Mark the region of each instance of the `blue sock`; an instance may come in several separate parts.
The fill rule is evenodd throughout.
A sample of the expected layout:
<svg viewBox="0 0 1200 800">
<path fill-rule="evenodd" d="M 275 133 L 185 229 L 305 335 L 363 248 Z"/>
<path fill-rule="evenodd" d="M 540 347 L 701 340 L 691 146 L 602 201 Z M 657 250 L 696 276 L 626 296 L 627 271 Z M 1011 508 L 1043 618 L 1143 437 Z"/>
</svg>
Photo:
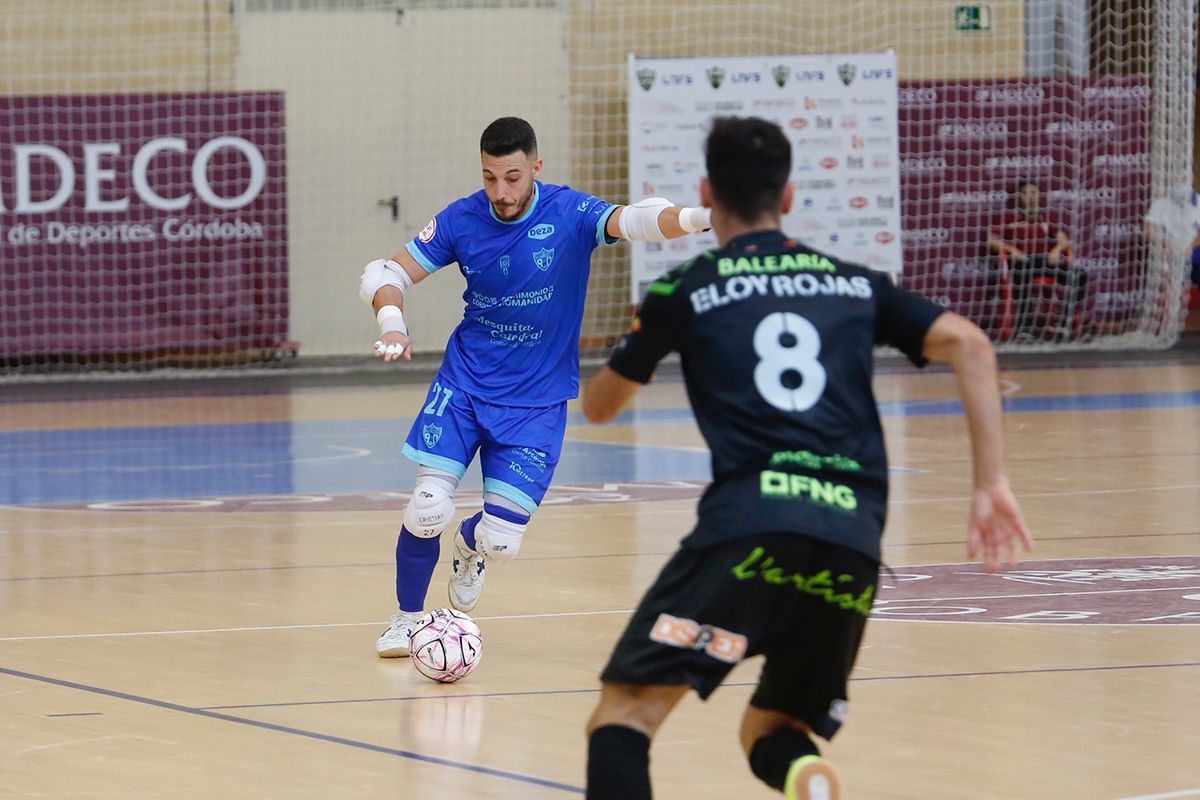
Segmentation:
<svg viewBox="0 0 1200 800">
<path fill-rule="evenodd" d="M 490 515 L 517 524 L 528 524 L 530 516 L 490 503 L 484 503 L 484 510 Z M 472 551 L 477 551 L 475 535 L 475 529 L 482 517 L 482 512 L 478 512 L 463 522 L 461 530 L 464 540 Z"/>
<path fill-rule="evenodd" d="M 413 535 L 403 526 L 398 537 L 396 552 L 396 591 L 400 609 L 407 612 L 423 611 L 426 594 L 440 553 L 440 537 L 420 538 Z"/>
<path fill-rule="evenodd" d="M 529 515 L 490 503 L 485 502 L 484 509 L 489 515 L 517 524 L 527 524 L 531 518 Z"/>
<path fill-rule="evenodd" d="M 476 551 L 475 529 L 482 517 L 482 512 L 478 512 L 471 517 L 465 520 L 461 526 L 460 530 L 467 545 L 472 551 Z"/>
</svg>

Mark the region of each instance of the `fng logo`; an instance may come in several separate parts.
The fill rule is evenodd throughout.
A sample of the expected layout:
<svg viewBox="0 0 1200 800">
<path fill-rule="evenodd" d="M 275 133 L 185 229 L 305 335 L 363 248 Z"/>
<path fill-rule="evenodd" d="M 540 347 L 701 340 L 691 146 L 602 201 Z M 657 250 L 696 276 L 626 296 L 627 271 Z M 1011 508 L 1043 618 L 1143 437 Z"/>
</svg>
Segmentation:
<svg viewBox="0 0 1200 800">
<path fill-rule="evenodd" d="M 541 224 L 529 230 L 527 237 L 538 240 L 544 240 L 555 233 L 555 226 L 551 224 Z"/>
</svg>

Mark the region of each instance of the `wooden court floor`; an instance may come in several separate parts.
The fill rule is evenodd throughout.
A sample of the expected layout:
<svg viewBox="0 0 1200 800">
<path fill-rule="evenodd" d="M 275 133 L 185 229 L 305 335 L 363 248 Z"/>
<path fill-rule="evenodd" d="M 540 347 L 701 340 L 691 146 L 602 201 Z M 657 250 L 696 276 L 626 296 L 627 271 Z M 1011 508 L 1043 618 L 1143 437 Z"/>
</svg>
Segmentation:
<svg viewBox="0 0 1200 800">
<path fill-rule="evenodd" d="M 424 382 L 214 391 L 196 383 L 128 392 L 8 392 L 0 403 L 0 439 L 6 495 L 0 510 L 0 798 L 558 798 L 583 795 L 584 721 L 597 699 L 597 674 L 635 601 L 692 523 L 706 461 L 678 379 L 653 383 L 632 413 L 604 427 L 588 427 L 574 415 L 555 489 L 535 518 L 517 562 L 492 569 L 477 617 L 486 646 L 478 672 L 457 685 L 439 686 L 420 677 L 406 660 L 376 659 L 372 644 L 393 609 L 393 546 L 412 473 L 398 449 L 424 394 Z M 963 560 L 970 460 L 950 374 L 885 368 L 876 380 L 894 472 L 884 587 L 853 679 L 849 722 L 827 752 L 838 763 L 850 800 L 1153 800 L 1200 795 L 1200 356 L 1186 350 L 1173 358 L 1116 357 L 1004 367 L 1011 476 L 1038 541 L 1034 560 L 1005 576 L 984 576 Z M 657 798 L 699 800 L 775 797 L 752 778 L 736 746 L 737 721 L 758 674 L 755 662 L 742 664 L 706 705 L 689 696 L 663 729 L 651 755 Z M 445 605 L 445 558 L 430 593 L 430 607 Z M 479 503 L 469 475 L 459 508 Z"/>
</svg>

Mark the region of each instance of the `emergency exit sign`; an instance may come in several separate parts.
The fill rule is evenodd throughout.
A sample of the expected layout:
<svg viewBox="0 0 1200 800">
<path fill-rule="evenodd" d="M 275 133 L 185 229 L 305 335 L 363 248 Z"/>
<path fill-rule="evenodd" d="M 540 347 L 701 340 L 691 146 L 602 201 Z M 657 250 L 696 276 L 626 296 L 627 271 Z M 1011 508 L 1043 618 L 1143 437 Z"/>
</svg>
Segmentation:
<svg viewBox="0 0 1200 800">
<path fill-rule="evenodd" d="M 975 31 L 990 30 L 992 21 L 991 8 L 987 5 L 957 5 L 955 9 L 955 29 L 961 31 Z"/>
</svg>

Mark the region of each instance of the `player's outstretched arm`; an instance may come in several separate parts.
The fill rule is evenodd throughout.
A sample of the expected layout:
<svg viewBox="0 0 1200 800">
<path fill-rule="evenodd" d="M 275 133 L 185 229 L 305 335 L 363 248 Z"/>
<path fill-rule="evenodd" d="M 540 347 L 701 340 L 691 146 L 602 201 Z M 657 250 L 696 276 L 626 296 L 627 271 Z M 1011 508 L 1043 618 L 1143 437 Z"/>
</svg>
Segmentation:
<svg viewBox="0 0 1200 800">
<path fill-rule="evenodd" d="M 412 353 L 409 332 L 403 317 L 405 291 L 429 275 L 406 250 L 402 249 L 390 259 L 378 259 L 367 264 L 360 277 L 359 286 L 360 298 L 375 311 L 381 334 L 374 347 L 374 355 L 387 361 L 400 360 L 411 361 Z"/>
<path fill-rule="evenodd" d="M 586 418 L 593 423 L 604 423 L 616 417 L 642 386 L 640 383 L 627 379 L 605 364 L 587 383 L 583 396 L 583 410 Z"/>
<path fill-rule="evenodd" d="M 630 205 L 618 207 L 610 216 L 606 225 L 606 231 L 610 237 L 634 241 L 662 241 L 678 238 L 688 234 L 706 230 L 711 227 L 711 209 L 705 208 L 676 206 L 665 198 L 651 197 Z"/>
<path fill-rule="evenodd" d="M 972 322 L 954 313 L 946 312 L 938 317 L 925 336 L 923 353 L 928 359 L 950 364 L 954 370 L 965 411 L 971 443 L 974 481 L 969 524 L 969 557 L 975 558 L 982 552 L 986 570 L 992 572 L 1017 563 L 1022 549 L 1026 552 L 1032 551 L 1033 541 L 1012 491 L 1005 471 L 1002 411 L 995 354 L 987 336 Z"/>
</svg>

